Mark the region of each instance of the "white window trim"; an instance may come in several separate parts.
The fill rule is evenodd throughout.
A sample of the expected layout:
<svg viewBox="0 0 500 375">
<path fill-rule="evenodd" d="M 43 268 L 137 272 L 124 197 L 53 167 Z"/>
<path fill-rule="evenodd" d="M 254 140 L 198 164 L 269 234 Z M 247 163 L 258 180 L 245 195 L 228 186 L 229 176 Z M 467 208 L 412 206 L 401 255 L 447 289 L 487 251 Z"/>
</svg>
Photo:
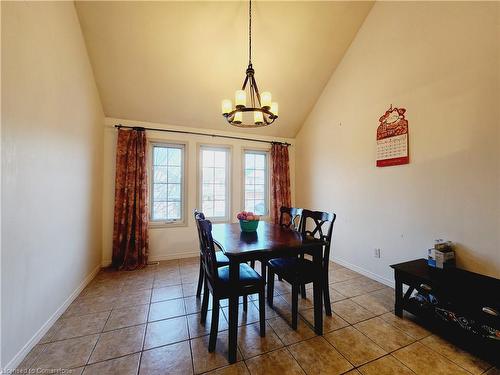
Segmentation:
<svg viewBox="0 0 500 375">
<path fill-rule="evenodd" d="M 242 166 L 241 193 L 241 204 L 242 210 L 245 210 L 245 154 L 247 153 L 264 154 L 266 157 L 266 170 L 267 172 L 265 178 L 266 178 L 265 191 L 264 195 L 265 199 L 265 206 L 267 211 L 265 215 L 261 215 L 261 219 L 266 220 L 270 220 L 270 203 L 271 199 L 270 194 L 270 150 L 262 148 L 242 148 Z"/>
<path fill-rule="evenodd" d="M 147 159 L 148 167 L 148 202 L 149 206 L 148 210 L 149 224 L 149 228 L 153 229 L 158 228 L 183 227 L 188 225 L 187 210 L 187 206 L 186 202 L 187 196 L 187 186 L 186 182 L 188 159 L 188 146 L 187 142 L 170 140 L 150 139 L 148 143 L 148 161 Z M 153 150 L 154 146 L 160 146 L 167 147 L 171 146 L 176 147 L 181 147 L 183 151 L 183 154 L 181 166 L 181 220 L 162 221 L 160 220 L 152 220 L 153 198 Z"/>
<path fill-rule="evenodd" d="M 232 204 L 232 152 L 233 150 L 231 145 L 215 144 L 199 143 L 197 146 L 197 166 L 198 170 L 197 177 L 197 202 L 198 210 L 202 211 L 202 161 L 201 154 L 202 150 L 221 150 L 226 151 L 227 155 L 226 162 L 226 214 L 223 218 L 205 217 L 214 223 L 227 223 L 231 222 Z"/>
</svg>

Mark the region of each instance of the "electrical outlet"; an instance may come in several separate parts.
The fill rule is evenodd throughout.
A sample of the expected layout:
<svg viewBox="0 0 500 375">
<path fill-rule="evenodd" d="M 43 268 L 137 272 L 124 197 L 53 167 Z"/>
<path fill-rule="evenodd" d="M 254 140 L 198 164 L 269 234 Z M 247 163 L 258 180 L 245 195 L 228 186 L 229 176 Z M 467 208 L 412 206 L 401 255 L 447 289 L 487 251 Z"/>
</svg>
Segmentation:
<svg viewBox="0 0 500 375">
<path fill-rule="evenodd" d="M 376 258 L 380 258 L 381 254 L 381 249 L 379 248 L 375 248 L 374 251 L 374 257 Z"/>
</svg>

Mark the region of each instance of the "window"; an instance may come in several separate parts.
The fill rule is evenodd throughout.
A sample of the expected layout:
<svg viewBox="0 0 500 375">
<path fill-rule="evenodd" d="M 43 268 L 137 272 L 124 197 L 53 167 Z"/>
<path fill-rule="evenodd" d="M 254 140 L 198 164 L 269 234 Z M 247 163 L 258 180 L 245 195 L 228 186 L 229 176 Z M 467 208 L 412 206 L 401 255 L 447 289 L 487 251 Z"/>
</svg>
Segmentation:
<svg viewBox="0 0 500 375">
<path fill-rule="evenodd" d="M 168 144 L 152 144 L 152 160 L 151 183 L 151 222 L 182 222 L 184 218 L 184 145 Z"/>
<path fill-rule="evenodd" d="M 253 212 L 258 215 L 268 215 L 268 154 L 264 151 L 245 151 L 244 154 L 244 210 Z"/>
<path fill-rule="evenodd" d="M 206 217 L 217 220 L 228 220 L 229 218 L 229 164 L 229 149 L 225 148 L 216 147 L 200 146 L 201 184 L 201 208 Z"/>
</svg>

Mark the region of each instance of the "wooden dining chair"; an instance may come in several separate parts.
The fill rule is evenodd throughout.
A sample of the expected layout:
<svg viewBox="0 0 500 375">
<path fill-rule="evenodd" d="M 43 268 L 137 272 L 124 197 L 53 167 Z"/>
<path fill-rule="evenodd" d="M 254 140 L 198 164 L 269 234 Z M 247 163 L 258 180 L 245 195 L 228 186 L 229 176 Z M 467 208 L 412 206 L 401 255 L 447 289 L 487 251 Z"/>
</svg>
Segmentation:
<svg viewBox="0 0 500 375">
<path fill-rule="evenodd" d="M 214 241 L 212 237 L 212 223 L 208 220 L 202 219 L 200 214 L 197 218 L 197 224 L 199 228 L 202 248 L 205 281 L 204 282 L 204 293 L 202 301 L 201 316 L 201 321 L 203 325 L 206 320 L 208 309 L 208 303 L 209 293 L 212 293 L 212 313 L 210 334 L 209 341 L 209 352 L 215 351 L 217 337 L 220 307 L 220 300 L 230 298 L 234 296 L 245 296 L 245 300 L 248 295 L 259 293 L 259 306 L 260 336 L 265 337 L 265 280 L 254 270 L 246 263 L 240 263 L 240 278 L 237 285 L 230 284 L 229 279 L 229 266 L 219 267 L 217 262 Z"/>
<path fill-rule="evenodd" d="M 201 294 L 202 286 L 203 288 L 204 275 L 203 258 L 201 237 L 200 230 L 198 225 L 197 216 L 201 219 L 206 219 L 203 213 L 195 209 L 194 214 L 195 221 L 197 228 L 199 241 L 200 253 L 200 262 L 199 275 L 196 295 L 198 299 Z M 229 259 L 224 255 L 222 251 L 217 251 L 216 250 L 215 254 L 218 267 L 227 266 L 229 263 Z M 221 250 L 220 245 L 216 243 L 214 244 Z"/>
<path fill-rule="evenodd" d="M 280 209 L 280 214 L 279 225 L 284 228 L 291 229 L 298 231 L 300 229 L 301 217 L 303 209 L 299 208 L 291 207 L 286 207 L 282 206 Z"/>
<path fill-rule="evenodd" d="M 303 288 L 303 296 L 305 296 L 305 285 L 314 281 L 316 277 L 316 268 L 312 261 L 300 256 L 292 258 L 283 258 L 271 259 L 268 263 L 268 285 L 267 296 L 269 305 L 272 306 L 273 302 L 274 284 L 274 276 L 275 274 L 291 284 L 292 288 L 292 328 L 297 329 L 298 303 L 298 290 Z M 317 211 L 312 211 L 304 209 L 299 230 L 303 236 L 323 240 L 325 243 L 323 250 L 322 264 L 323 280 L 323 295 L 326 314 L 332 315 L 330 303 L 328 273 L 330 248 L 334 222 L 337 214 Z M 326 228 L 326 232 L 322 231 Z"/>
</svg>

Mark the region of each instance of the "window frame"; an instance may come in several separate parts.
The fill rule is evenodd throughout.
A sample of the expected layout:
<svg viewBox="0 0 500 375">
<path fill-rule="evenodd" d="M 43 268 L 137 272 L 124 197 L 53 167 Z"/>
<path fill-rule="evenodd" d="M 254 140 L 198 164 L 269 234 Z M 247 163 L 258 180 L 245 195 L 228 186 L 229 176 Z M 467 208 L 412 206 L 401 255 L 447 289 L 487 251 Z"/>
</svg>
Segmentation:
<svg viewBox="0 0 500 375">
<path fill-rule="evenodd" d="M 187 190 L 186 177 L 187 171 L 188 145 L 186 142 L 170 140 L 151 139 L 148 143 L 148 183 L 148 202 L 150 206 L 148 210 L 149 224 L 149 228 L 162 228 L 187 226 L 188 222 L 187 215 L 187 206 L 186 201 L 188 193 Z M 181 215 L 181 220 L 153 220 L 153 206 L 154 178 L 153 174 L 154 168 L 154 158 L 153 156 L 155 147 L 164 147 L 181 148 L 181 199 L 180 201 L 181 205 L 180 211 Z"/>
<path fill-rule="evenodd" d="M 215 144 L 199 143 L 197 149 L 197 166 L 198 170 L 197 187 L 197 202 L 198 210 L 203 211 L 202 197 L 203 193 L 203 182 L 202 177 L 203 167 L 202 152 L 203 150 L 224 151 L 226 152 L 226 179 L 225 184 L 226 212 L 224 217 L 211 217 L 207 215 L 206 218 L 207 219 L 214 223 L 227 223 L 231 222 L 232 204 L 232 145 Z"/>
<path fill-rule="evenodd" d="M 241 173 L 242 177 L 241 182 L 241 204 L 242 210 L 245 210 L 245 185 L 246 187 L 245 180 L 246 154 L 249 153 L 265 155 L 265 176 L 264 201 L 266 211 L 264 215 L 260 215 L 262 219 L 266 220 L 270 218 L 270 150 L 261 148 L 242 148 L 242 168 Z"/>
</svg>

